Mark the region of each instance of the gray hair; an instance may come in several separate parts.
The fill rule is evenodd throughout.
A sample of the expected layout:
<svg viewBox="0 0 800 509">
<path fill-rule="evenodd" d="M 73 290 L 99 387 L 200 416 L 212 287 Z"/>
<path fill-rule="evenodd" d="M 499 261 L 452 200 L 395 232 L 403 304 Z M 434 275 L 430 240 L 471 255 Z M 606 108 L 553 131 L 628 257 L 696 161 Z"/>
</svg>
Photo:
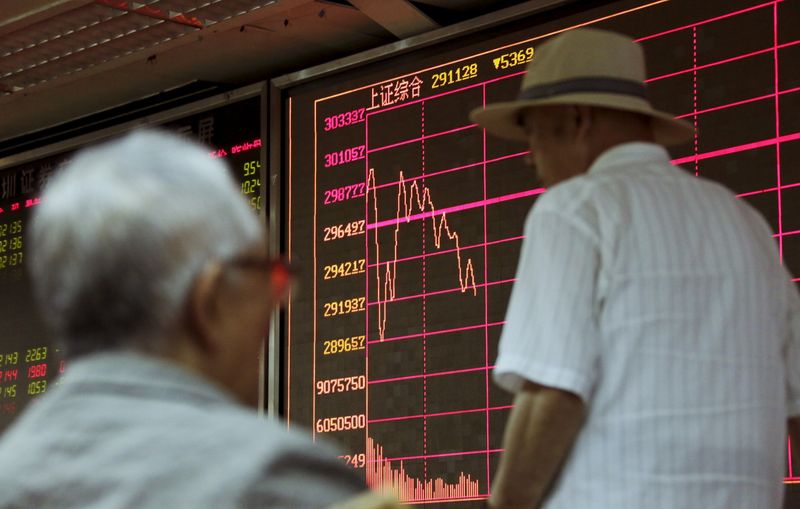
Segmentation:
<svg viewBox="0 0 800 509">
<path fill-rule="evenodd" d="M 33 217 L 29 241 L 32 280 L 43 314 L 71 356 L 102 350 L 121 348 L 160 348 L 153 341 L 179 320 L 194 278 L 210 260 L 229 258 L 263 238 L 257 218 L 240 194 L 224 162 L 209 157 L 207 148 L 165 132 L 146 130 L 79 152 L 66 168 L 51 180 Z"/>
</svg>

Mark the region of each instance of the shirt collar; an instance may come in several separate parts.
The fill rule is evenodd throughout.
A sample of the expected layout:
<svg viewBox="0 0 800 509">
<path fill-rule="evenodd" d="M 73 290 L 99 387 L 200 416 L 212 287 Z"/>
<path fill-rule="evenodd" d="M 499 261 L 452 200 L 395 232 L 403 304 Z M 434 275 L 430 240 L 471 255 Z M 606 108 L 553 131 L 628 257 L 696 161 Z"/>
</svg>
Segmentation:
<svg viewBox="0 0 800 509">
<path fill-rule="evenodd" d="M 653 143 L 647 142 L 630 142 L 617 145 L 600 154 L 595 160 L 589 168 L 588 173 L 592 174 L 596 174 L 607 171 L 614 168 L 629 168 L 634 165 L 638 167 L 644 167 L 649 163 L 670 164 L 670 159 L 669 154 L 663 146 Z"/>
<path fill-rule="evenodd" d="M 191 400 L 197 402 L 231 404 L 235 402 L 230 394 L 212 382 L 173 362 L 149 355 L 126 351 L 124 352 L 108 352 L 93 354 L 78 358 L 69 364 L 61 380 L 65 389 L 71 387 L 77 391 L 108 392 L 161 399 L 170 399 Z"/>
</svg>

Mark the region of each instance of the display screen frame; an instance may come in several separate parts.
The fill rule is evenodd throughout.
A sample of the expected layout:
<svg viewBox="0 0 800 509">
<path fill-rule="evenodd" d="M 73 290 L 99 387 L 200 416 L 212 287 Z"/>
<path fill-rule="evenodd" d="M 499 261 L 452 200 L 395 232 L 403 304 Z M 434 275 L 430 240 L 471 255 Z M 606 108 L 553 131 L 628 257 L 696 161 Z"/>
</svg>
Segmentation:
<svg viewBox="0 0 800 509">
<path fill-rule="evenodd" d="M 287 110 L 295 92 L 316 84 L 326 88 L 337 75 L 356 82 L 374 73 L 382 77 L 373 81 L 379 82 L 384 79 L 381 65 L 396 61 L 401 65 L 406 62 L 397 58 L 416 52 L 423 55 L 425 50 L 442 48 L 446 52 L 453 49 L 453 44 L 462 41 L 469 44 L 481 42 L 494 37 L 494 30 L 501 36 L 520 30 L 522 22 L 543 16 L 544 22 L 550 22 L 563 14 L 568 15 L 616 3 L 626 4 L 609 0 L 597 2 L 584 2 L 579 6 L 574 2 L 529 2 L 519 6 L 417 37 L 277 78 L 270 82 L 270 95 L 272 104 L 282 106 L 271 110 L 271 121 L 273 135 L 270 140 L 271 180 L 281 182 L 282 193 L 280 207 L 270 211 L 276 215 L 269 223 L 284 226 L 281 238 L 282 251 L 287 252 L 289 248 L 289 213 L 291 163 L 288 153 L 291 149 L 288 133 L 290 119 Z M 280 359 L 280 385 L 274 393 L 278 399 L 276 404 L 280 415 L 286 416 L 288 393 L 286 384 L 289 370 L 286 348 L 288 342 L 287 317 L 284 313 L 280 326 L 280 336 L 282 340 L 277 350 L 272 351 L 271 359 Z M 800 486 L 793 481 L 787 481 L 785 507 L 800 499 Z M 396 75 L 405 75 L 401 70 Z"/>
<path fill-rule="evenodd" d="M 258 98 L 260 105 L 258 115 L 258 138 L 262 141 L 257 156 L 260 163 L 258 174 L 261 184 L 257 197 L 263 205 L 258 212 L 259 220 L 264 226 L 271 216 L 270 209 L 273 205 L 267 180 L 269 173 L 267 163 L 269 127 L 268 123 L 269 113 L 269 86 L 265 80 L 188 103 L 97 130 L 32 149 L 0 158 L 0 176 L 3 172 L 31 163 L 115 138 L 139 128 L 162 126 L 251 99 Z M 275 384 L 268 379 L 270 375 L 277 376 L 267 369 L 267 361 L 259 363 L 259 398 L 258 409 L 259 415 L 272 413 L 269 401 L 273 400 L 268 394 L 268 388 Z M 266 331 L 260 359 L 265 360 L 268 343 L 275 341 L 277 328 L 273 327 Z M 272 229 L 270 246 L 271 254 L 278 255 L 277 232 Z"/>
</svg>

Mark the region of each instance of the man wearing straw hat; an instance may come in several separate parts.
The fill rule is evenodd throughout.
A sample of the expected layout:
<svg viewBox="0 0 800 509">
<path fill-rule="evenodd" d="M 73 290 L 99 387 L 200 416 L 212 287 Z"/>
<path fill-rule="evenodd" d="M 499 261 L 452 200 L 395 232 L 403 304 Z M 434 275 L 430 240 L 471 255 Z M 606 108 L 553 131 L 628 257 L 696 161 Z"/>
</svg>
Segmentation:
<svg viewBox="0 0 800 509">
<path fill-rule="evenodd" d="M 498 384 L 516 393 L 504 440 L 505 452 L 496 475 L 489 503 L 490 507 L 605 508 L 780 508 L 785 465 L 787 417 L 794 436 L 800 412 L 800 299 L 780 261 L 770 229 L 760 215 L 721 186 L 673 167 L 664 146 L 684 142 L 692 138 L 692 127 L 652 108 L 646 97 L 644 56 L 640 46 L 625 36 L 592 28 L 568 31 L 537 48 L 517 100 L 474 111 L 471 118 L 497 136 L 529 142 L 532 167 L 549 190 L 536 203 L 525 222 L 525 237 L 494 374 Z"/>
</svg>

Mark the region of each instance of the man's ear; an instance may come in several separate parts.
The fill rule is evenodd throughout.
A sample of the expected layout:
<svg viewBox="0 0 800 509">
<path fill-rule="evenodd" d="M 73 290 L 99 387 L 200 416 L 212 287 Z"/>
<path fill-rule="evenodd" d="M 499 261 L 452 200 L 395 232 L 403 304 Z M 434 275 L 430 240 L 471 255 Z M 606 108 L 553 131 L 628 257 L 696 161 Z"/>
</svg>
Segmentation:
<svg viewBox="0 0 800 509">
<path fill-rule="evenodd" d="M 214 352 L 217 347 L 216 337 L 220 311 L 217 298 L 222 274 L 222 269 L 220 263 L 209 263 L 201 271 L 195 279 L 187 301 L 188 305 L 187 316 L 188 326 L 197 347 L 206 352 Z"/>
<path fill-rule="evenodd" d="M 575 133 L 577 139 L 585 140 L 588 136 L 593 126 L 596 110 L 590 106 L 582 105 L 572 106 L 573 112 L 573 117 L 575 124 Z"/>
</svg>

